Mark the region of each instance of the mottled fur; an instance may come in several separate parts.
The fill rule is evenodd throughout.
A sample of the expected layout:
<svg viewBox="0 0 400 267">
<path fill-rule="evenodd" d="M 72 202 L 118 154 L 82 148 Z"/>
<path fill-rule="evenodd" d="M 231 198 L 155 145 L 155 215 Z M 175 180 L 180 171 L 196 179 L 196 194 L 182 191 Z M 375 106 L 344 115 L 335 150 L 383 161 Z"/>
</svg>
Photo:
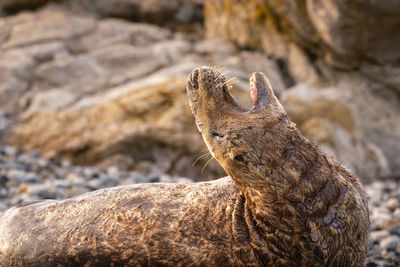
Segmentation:
<svg viewBox="0 0 400 267">
<path fill-rule="evenodd" d="M 1 266 L 244 266 L 362 266 L 367 250 L 368 209 L 366 197 L 358 178 L 304 138 L 289 119 L 273 93 L 265 76 L 259 73 L 254 74 L 258 97 L 253 109 L 246 110 L 238 106 L 228 91 L 225 78 L 216 69 L 203 67 L 193 71 L 188 80 L 188 96 L 198 127 L 211 153 L 224 168 L 230 177 L 204 183 L 133 185 L 100 190 L 67 200 L 61 201 L 50 200 L 24 204 L 9 210 L 0 218 L 0 260 Z"/>
</svg>

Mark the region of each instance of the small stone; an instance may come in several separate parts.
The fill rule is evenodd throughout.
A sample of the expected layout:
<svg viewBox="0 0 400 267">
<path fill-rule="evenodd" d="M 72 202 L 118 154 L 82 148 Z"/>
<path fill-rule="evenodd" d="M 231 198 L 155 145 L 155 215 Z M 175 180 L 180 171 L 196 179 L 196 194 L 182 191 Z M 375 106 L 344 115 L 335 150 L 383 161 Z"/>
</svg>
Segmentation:
<svg viewBox="0 0 400 267">
<path fill-rule="evenodd" d="M 400 237 L 395 235 L 392 235 L 387 237 L 382 240 L 381 240 L 380 244 L 380 248 L 382 249 L 389 250 L 394 249 L 397 244 L 400 244 Z"/>
<path fill-rule="evenodd" d="M 7 176 L 3 174 L 1 175 L 0 176 L 0 186 L 4 186 L 9 180 Z"/>
<path fill-rule="evenodd" d="M 37 161 L 38 166 L 42 167 L 43 168 L 48 166 L 49 165 L 49 161 L 45 159 L 42 158 Z"/>
<path fill-rule="evenodd" d="M 35 159 L 39 159 L 41 156 L 41 155 L 40 151 L 34 150 L 36 151 L 32 151 L 30 154 L 30 158 L 31 157 Z"/>
<path fill-rule="evenodd" d="M 64 198 L 69 198 L 86 193 L 90 191 L 88 187 L 85 185 L 73 185 L 64 192 Z"/>
<path fill-rule="evenodd" d="M 176 180 L 177 183 L 191 183 L 194 181 L 188 178 L 182 177 L 181 177 L 177 177 Z"/>
<path fill-rule="evenodd" d="M 84 178 L 79 175 L 78 175 L 75 173 L 71 173 L 67 175 L 66 179 L 73 183 L 74 184 L 84 184 L 85 182 Z"/>
<path fill-rule="evenodd" d="M 154 164 L 152 162 L 148 161 L 142 161 L 138 162 L 135 166 L 135 170 L 138 172 L 142 173 L 146 173 L 146 174 L 150 172 L 151 171 Z"/>
<path fill-rule="evenodd" d="M 83 173 L 86 177 L 91 178 L 99 178 L 100 176 L 100 175 L 99 171 L 93 168 L 86 167 L 85 169 L 84 167 Z"/>
<path fill-rule="evenodd" d="M 118 177 L 119 171 L 118 167 L 114 166 L 109 166 L 111 167 L 107 168 L 107 174 L 114 177 Z"/>
<path fill-rule="evenodd" d="M 29 186 L 25 183 L 23 183 L 19 185 L 17 190 L 19 194 L 25 193 L 27 191 L 28 187 Z"/>
<path fill-rule="evenodd" d="M 20 170 L 25 171 L 27 170 L 27 166 L 24 164 L 9 162 L 7 163 L 5 163 L 4 166 L 6 170 L 15 169 L 16 169 Z"/>
<path fill-rule="evenodd" d="M 28 182 L 27 175 L 27 173 L 26 172 L 19 169 L 12 169 L 7 171 L 7 176 L 9 179 L 17 184 L 25 183 Z"/>
<path fill-rule="evenodd" d="M 390 235 L 389 231 L 385 230 L 381 230 L 377 231 L 373 231 L 370 233 L 370 237 L 372 241 L 376 241 L 379 242 L 383 239 L 389 236 Z"/>
<path fill-rule="evenodd" d="M 0 198 L 6 198 L 8 195 L 8 190 L 6 188 L 0 187 Z"/>
<path fill-rule="evenodd" d="M 147 180 L 151 183 L 156 183 L 160 182 L 160 177 L 156 176 L 154 176 L 148 179 L 150 180 Z"/>
<path fill-rule="evenodd" d="M 17 155 L 18 151 L 18 149 L 14 147 L 9 146 L 5 146 L 3 149 L 3 151 L 4 151 L 6 155 L 11 156 L 13 157 Z"/>
<path fill-rule="evenodd" d="M 400 220 L 400 208 L 396 208 L 393 213 L 394 218 Z"/>
<path fill-rule="evenodd" d="M 397 185 L 394 181 L 388 180 L 390 181 L 387 181 L 384 183 L 385 185 L 383 189 L 384 192 L 389 193 L 390 193 L 396 190 L 397 186 Z"/>
<path fill-rule="evenodd" d="M 392 219 L 392 217 L 391 213 L 386 207 L 382 206 L 380 207 L 373 207 L 371 211 L 371 217 L 370 217 L 373 224 L 377 229 L 384 229 L 386 226 L 388 221 Z"/>
<path fill-rule="evenodd" d="M 7 210 L 8 208 L 6 204 L 2 202 L 0 202 L 0 212 Z"/>
<path fill-rule="evenodd" d="M 68 180 L 62 179 L 57 179 L 52 182 L 52 183 L 54 187 L 58 189 L 63 190 L 67 189 L 68 187 L 72 185 L 72 182 Z"/>
<path fill-rule="evenodd" d="M 26 174 L 26 182 L 29 183 L 39 183 L 43 182 L 43 181 L 42 177 L 41 177 L 35 173 L 34 172 L 30 172 Z"/>
<path fill-rule="evenodd" d="M 49 184 L 31 184 L 33 185 L 29 185 L 29 186 L 26 193 L 32 197 L 37 197 L 40 199 L 56 199 L 56 196 L 54 188 Z"/>
<path fill-rule="evenodd" d="M 61 166 L 64 167 L 70 167 L 71 165 L 71 161 L 67 159 L 63 159 L 61 162 Z"/>
<path fill-rule="evenodd" d="M 400 227 L 395 227 L 391 229 L 390 232 L 391 235 L 396 235 L 400 237 Z"/>
<path fill-rule="evenodd" d="M 137 175 L 134 180 L 136 184 L 137 182 L 137 184 L 140 183 L 146 183 L 147 181 L 146 177 L 143 175 Z"/>
<path fill-rule="evenodd" d="M 169 175 L 165 174 L 161 174 L 160 176 L 159 174 L 159 182 L 168 183 L 168 182 L 172 182 L 172 177 Z"/>
<path fill-rule="evenodd" d="M 391 198 L 387 201 L 386 205 L 389 210 L 393 211 L 397 208 L 399 207 L 399 200 L 396 198 Z"/>
<path fill-rule="evenodd" d="M 88 185 L 93 188 L 96 189 L 108 188 L 111 187 L 116 186 L 119 184 L 119 180 L 118 178 L 106 176 L 101 178 L 92 180 L 88 182 Z"/>
</svg>

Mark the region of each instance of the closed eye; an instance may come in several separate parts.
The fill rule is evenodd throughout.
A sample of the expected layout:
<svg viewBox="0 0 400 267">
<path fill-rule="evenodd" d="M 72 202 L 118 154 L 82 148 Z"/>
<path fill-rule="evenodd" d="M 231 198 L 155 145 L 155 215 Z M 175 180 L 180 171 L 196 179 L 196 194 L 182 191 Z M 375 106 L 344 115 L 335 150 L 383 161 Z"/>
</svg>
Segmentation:
<svg viewBox="0 0 400 267">
<path fill-rule="evenodd" d="M 236 155 L 234 158 L 234 160 L 244 163 L 245 163 L 245 161 L 242 155 Z"/>
<path fill-rule="evenodd" d="M 209 134 L 213 137 L 223 138 L 225 136 L 220 134 L 219 133 L 213 132 L 212 132 Z"/>
</svg>

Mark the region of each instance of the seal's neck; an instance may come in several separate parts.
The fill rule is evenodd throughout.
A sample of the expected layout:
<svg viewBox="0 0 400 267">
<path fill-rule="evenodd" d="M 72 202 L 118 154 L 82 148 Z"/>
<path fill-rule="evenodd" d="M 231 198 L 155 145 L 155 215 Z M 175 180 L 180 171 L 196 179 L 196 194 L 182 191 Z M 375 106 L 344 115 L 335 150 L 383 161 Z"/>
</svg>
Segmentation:
<svg viewBox="0 0 400 267">
<path fill-rule="evenodd" d="M 249 165 L 251 171 L 237 175 L 235 172 L 230 175 L 242 193 L 246 200 L 246 204 L 255 218 L 268 218 L 270 221 L 273 216 L 282 222 L 278 225 L 285 226 L 289 229 L 295 224 L 301 223 L 304 219 L 304 204 L 308 202 L 314 203 L 314 198 L 318 195 L 318 191 L 327 186 L 332 177 L 332 169 L 337 165 L 313 144 L 301 135 L 293 125 L 289 125 L 279 130 L 281 139 L 272 138 L 277 134 L 271 133 L 271 141 L 268 134 L 259 142 L 263 145 L 258 144 L 258 147 L 262 147 L 262 152 L 260 155 L 254 154 L 259 159 L 254 159 L 253 163 Z M 336 187 L 337 182 L 332 182 L 329 186 Z"/>
</svg>

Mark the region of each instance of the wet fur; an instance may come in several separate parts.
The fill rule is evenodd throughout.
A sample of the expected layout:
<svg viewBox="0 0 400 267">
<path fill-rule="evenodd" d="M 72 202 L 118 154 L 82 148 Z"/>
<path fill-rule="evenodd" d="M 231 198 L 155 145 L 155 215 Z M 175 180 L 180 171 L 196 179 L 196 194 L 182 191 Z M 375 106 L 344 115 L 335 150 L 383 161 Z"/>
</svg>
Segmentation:
<svg viewBox="0 0 400 267">
<path fill-rule="evenodd" d="M 231 177 L 204 183 L 133 185 L 100 190 L 64 201 L 50 200 L 24 204 L 10 209 L 0 219 L 0 266 L 180 266 L 362 266 L 366 256 L 368 241 L 367 230 L 369 225 L 367 199 L 358 178 L 303 137 L 289 119 L 273 93 L 265 76 L 256 73 L 260 97 L 251 111 L 241 108 L 228 92 L 225 77 L 213 68 L 202 67 L 192 71 L 188 81 L 188 96 L 199 129 L 211 153 Z"/>
</svg>

